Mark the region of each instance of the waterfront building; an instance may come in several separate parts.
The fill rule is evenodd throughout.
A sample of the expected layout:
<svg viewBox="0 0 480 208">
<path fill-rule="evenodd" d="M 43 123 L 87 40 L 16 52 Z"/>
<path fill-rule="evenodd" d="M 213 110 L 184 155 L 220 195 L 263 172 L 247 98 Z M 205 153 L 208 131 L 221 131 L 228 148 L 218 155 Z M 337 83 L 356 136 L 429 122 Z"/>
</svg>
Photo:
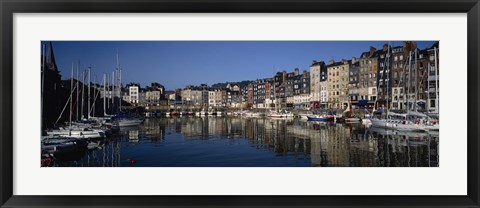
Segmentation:
<svg viewBox="0 0 480 208">
<path fill-rule="evenodd" d="M 199 106 L 203 105 L 203 97 L 202 90 L 191 86 L 187 88 L 186 87 L 183 91 L 182 89 L 182 100 L 184 104 L 189 105 Z"/>
<path fill-rule="evenodd" d="M 423 49 L 425 50 L 418 50 L 417 61 L 417 95 L 418 101 L 417 99 L 417 104 L 421 110 L 426 110 L 428 99 L 428 88 L 429 66 L 429 58 L 427 49 Z"/>
<path fill-rule="evenodd" d="M 439 113 L 438 108 L 439 110 L 439 93 L 440 95 L 439 88 L 440 84 L 439 83 L 439 43 L 437 40 L 427 51 L 429 63 L 428 68 L 428 103 L 427 101 L 428 106 L 428 110 L 438 114 Z"/>
<path fill-rule="evenodd" d="M 169 92 L 167 93 L 166 94 L 166 95 L 169 101 L 175 101 L 176 96 L 174 92 Z"/>
<path fill-rule="evenodd" d="M 326 81 L 328 76 L 327 73 L 327 69 L 325 64 L 323 61 L 319 61 L 313 60 L 311 65 L 310 66 L 310 90 L 311 98 L 310 103 L 311 101 L 310 107 L 313 108 L 320 108 L 320 103 L 322 103 L 327 102 L 328 97 L 327 96 L 327 92 L 325 82 Z"/>
<path fill-rule="evenodd" d="M 415 61 L 417 60 L 418 54 L 418 50 L 415 42 L 409 41 L 405 41 L 404 44 L 404 53 L 407 60 L 405 64 L 405 80 L 406 86 L 404 86 L 405 88 L 405 96 L 404 96 L 406 100 L 404 102 L 407 108 L 408 106 L 409 110 L 415 110 L 416 108 L 416 104 L 415 100 L 419 97 L 416 94 L 417 89 L 416 86 L 417 83 L 415 82 L 416 76 L 415 71 L 416 73 L 416 65 Z M 417 51 L 417 57 L 416 55 L 415 57 L 416 53 Z"/>
<path fill-rule="evenodd" d="M 348 90 L 349 70 L 350 62 L 346 60 L 343 60 L 339 62 L 334 62 L 332 59 L 327 66 L 328 78 L 328 82 L 327 86 L 329 99 L 328 104 L 328 108 L 344 109 L 348 103 Z"/>
<path fill-rule="evenodd" d="M 236 91 L 236 92 L 240 91 L 240 85 L 238 84 L 234 84 L 228 83 L 226 88 L 231 91 Z"/>
<path fill-rule="evenodd" d="M 359 86 L 359 92 L 360 100 L 367 103 L 367 108 L 372 108 L 376 101 L 377 95 L 377 85 L 378 55 L 375 47 L 370 47 L 370 50 L 362 53 L 360 57 Z"/>
<path fill-rule="evenodd" d="M 377 80 L 378 86 L 377 91 L 378 95 L 377 100 L 378 105 L 387 107 L 387 100 L 388 102 L 388 107 L 392 106 L 391 105 L 392 85 L 391 72 L 392 64 L 391 59 L 389 51 L 390 51 L 390 47 L 388 44 L 384 44 L 382 49 L 376 51 L 376 56 L 378 60 Z"/>
<path fill-rule="evenodd" d="M 215 96 L 216 92 L 214 90 L 210 90 L 208 94 L 208 105 L 211 107 L 216 106 L 216 94 Z"/>
<path fill-rule="evenodd" d="M 265 85 L 267 83 L 265 79 L 258 79 L 254 81 L 252 85 L 253 89 L 253 107 L 256 108 L 263 108 L 267 107 L 265 105 L 266 92 Z"/>
<path fill-rule="evenodd" d="M 209 91 L 209 102 L 208 102 L 210 107 L 225 107 L 226 105 L 227 98 L 226 91 L 222 89 L 213 89 Z"/>
<path fill-rule="evenodd" d="M 358 104 L 359 98 L 359 80 L 360 64 L 355 57 L 352 57 L 350 66 L 349 67 L 349 79 L 348 83 L 349 93 L 349 100 L 351 103 L 352 107 Z"/>
<path fill-rule="evenodd" d="M 160 91 L 149 89 L 147 89 L 146 95 L 147 105 L 152 105 L 156 106 L 160 104 Z"/>
<path fill-rule="evenodd" d="M 239 89 L 235 91 L 229 90 L 226 91 L 227 97 L 227 107 L 236 108 L 241 108 L 242 98 L 241 91 L 240 93 Z"/>
<path fill-rule="evenodd" d="M 310 73 L 305 70 L 304 70 L 302 74 L 299 74 L 298 68 L 297 68 L 293 77 L 291 77 L 292 81 L 291 82 L 291 88 L 293 91 L 293 96 L 290 96 L 292 100 L 293 106 L 294 108 L 301 109 L 309 108 L 310 104 Z"/>
<path fill-rule="evenodd" d="M 391 109 L 398 110 L 405 110 L 405 98 L 404 94 L 406 82 L 405 81 L 405 67 L 408 62 L 405 56 L 405 51 L 403 46 L 396 46 L 392 48 L 392 71 L 391 76 L 392 82 L 392 104 Z"/>
<path fill-rule="evenodd" d="M 156 82 L 153 83 L 152 82 L 150 87 L 152 90 L 159 91 L 161 96 L 163 96 L 165 93 L 165 87 L 162 85 Z"/>
<path fill-rule="evenodd" d="M 126 102 L 131 103 L 130 97 L 129 94 L 129 89 L 127 88 L 122 88 L 122 100 Z M 113 93 L 110 93 L 110 95 L 113 95 Z M 111 97 L 110 98 L 111 100 Z"/>
<path fill-rule="evenodd" d="M 140 88 L 139 91 L 139 99 L 138 101 L 139 105 L 143 105 L 142 106 L 146 104 L 146 89 L 144 88 Z"/>
<path fill-rule="evenodd" d="M 185 104 L 189 105 L 192 104 L 192 98 L 193 100 L 192 95 L 193 93 L 192 86 L 188 86 L 182 90 L 181 94 L 182 100 Z"/>
<path fill-rule="evenodd" d="M 226 90 L 222 89 L 218 89 L 217 91 L 216 89 L 216 98 L 215 96 L 217 107 L 226 107 L 226 101 L 227 99 Z"/>
<path fill-rule="evenodd" d="M 127 88 L 129 92 L 129 103 L 134 104 L 139 104 L 140 98 L 140 85 L 136 83 L 131 83 L 127 85 Z"/>
<path fill-rule="evenodd" d="M 275 106 L 278 106 L 278 108 L 286 108 L 287 106 L 287 97 L 291 94 L 293 94 L 293 90 L 288 88 L 288 82 L 287 78 L 292 77 L 294 76 L 294 72 L 290 73 L 288 73 L 284 70 L 281 72 L 277 72 L 273 78 L 273 84 L 274 92 L 273 90 L 274 96 L 274 100 Z"/>
<path fill-rule="evenodd" d="M 146 92 L 146 105 L 153 106 L 158 106 L 160 102 L 162 92 L 159 90 L 152 87 L 147 87 Z"/>
</svg>

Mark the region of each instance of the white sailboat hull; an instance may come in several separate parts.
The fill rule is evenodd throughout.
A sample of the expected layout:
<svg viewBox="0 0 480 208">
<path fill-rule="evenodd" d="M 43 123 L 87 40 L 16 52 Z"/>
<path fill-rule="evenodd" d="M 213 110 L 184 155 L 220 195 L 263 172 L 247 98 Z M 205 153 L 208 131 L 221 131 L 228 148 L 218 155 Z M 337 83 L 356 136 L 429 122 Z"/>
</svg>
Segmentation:
<svg viewBox="0 0 480 208">
<path fill-rule="evenodd" d="M 385 128 L 390 129 L 394 129 L 400 131 L 426 131 L 425 127 L 421 125 L 413 123 L 403 123 L 406 121 L 386 119 L 381 119 L 373 118 L 369 120 L 371 120 L 373 128 L 374 127 Z"/>
</svg>

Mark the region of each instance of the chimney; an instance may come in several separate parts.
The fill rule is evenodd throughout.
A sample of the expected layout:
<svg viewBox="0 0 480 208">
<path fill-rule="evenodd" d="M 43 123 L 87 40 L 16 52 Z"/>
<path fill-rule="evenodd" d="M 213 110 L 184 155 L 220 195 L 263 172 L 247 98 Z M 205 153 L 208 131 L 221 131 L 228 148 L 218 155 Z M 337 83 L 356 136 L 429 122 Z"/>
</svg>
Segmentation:
<svg viewBox="0 0 480 208">
<path fill-rule="evenodd" d="M 286 79 L 287 75 L 286 77 L 287 74 L 285 70 L 283 70 L 282 75 L 282 83 L 286 81 Z"/>
<path fill-rule="evenodd" d="M 311 63 L 312 66 L 316 64 L 318 62 L 316 60 L 312 60 L 312 65 Z"/>
<path fill-rule="evenodd" d="M 384 52 L 388 50 L 388 44 L 384 44 L 383 46 L 383 50 Z"/>
<path fill-rule="evenodd" d="M 354 57 L 352 57 L 351 62 L 353 64 L 357 63 L 356 62 L 356 58 Z"/>
<path fill-rule="evenodd" d="M 334 59 L 332 59 L 329 61 L 329 65 L 334 64 L 334 62 L 335 64 Z"/>
<path fill-rule="evenodd" d="M 376 50 L 376 48 L 372 46 L 370 46 L 370 56 L 374 55 L 373 54 Z"/>
<path fill-rule="evenodd" d="M 294 75 L 297 76 L 299 75 L 299 70 L 300 69 L 296 68 L 294 70 Z"/>
</svg>

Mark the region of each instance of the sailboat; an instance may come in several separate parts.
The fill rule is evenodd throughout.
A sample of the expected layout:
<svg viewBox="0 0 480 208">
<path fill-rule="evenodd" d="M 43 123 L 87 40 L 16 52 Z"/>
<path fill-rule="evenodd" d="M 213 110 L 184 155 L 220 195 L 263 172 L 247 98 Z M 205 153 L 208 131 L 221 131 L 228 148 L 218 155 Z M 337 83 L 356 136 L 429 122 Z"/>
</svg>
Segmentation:
<svg viewBox="0 0 480 208">
<path fill-rule="evenodd" d="M 45 133 L 52 138 L 57 137 L 68 137 L 80 139 L 100 139 L 105 138 L 105 133 L 103 130 L 90 128 L 92 126 L 85 126 L 75 125 L 72 121 L 72 104 L 73 106 L 72 99 L 73 94 L 77 86 L 73 87 L 73 63 L 72 65 L 72 71 L 71 86 L 70 95 L 61 113 L 56 122 L 57 123 L 61 118 L 67 106 L 70 105 L 70 109 L 69 122 L 68 127 L 60 127 L 57 129 L 51 129 L 46 131 Z"/>
<path fill-rule="evenodd" d="M 387 102 L 386 118 L 371 118 L 372 126 L 376 127 L 399 130 L 400 131 L 427 131 L 424 125 L 421 125 L 416 119 L 412 119 L 412 113 L 409 112 L 409 107 L 407 106 L 407 113 L 405 114 L 394 113 L 388 111 L 388 104 Z M 410 50 L 409 61 L 409 77 L 408 84 L 410 84 L 410 79 L 411 57 L 411 52 Z M 391 56 L 387 55 L 386 63 Z M 408 105 L 408 91 L 407 94 L 407 103 Z M 381 115 L 384 109 L 382 111 L 378 111 Z M 387 62 L 387 70 L 388 70 L 389 65 Z M 388 73 L 387 76 L 388 78 Z M 387 101 L 388 103 L 388 98 Z M 388 89 L 388 85 L 387 88 Z"/>
<path fill-rule="evenodd" d="M 117 66 L 117 70 L 116 68 L 117 73 L 113 73 L 117 75 L 113 77 L 112 76 L 112 81 L 115 77 L 116 81 L 116 82 L 113 83 L 117 83 L 116 90 L 118 90 L 119 102 L 118 106 L 119 114 L 118 114 L 114 117 L 113 118 L 118 125 L 120 127 L 124 127 L 137 126 L 143 123 L 145 118 L 141 117 L 132 117 L 126 116 L 121 113 L 122 97 L 121 92 L 122 88 L 122 84 L 121 75 L 122 70 L 119 63 L 118 49 L 117 51 L 116 58 Z M 117 93 L 114 89 L 114 101 Z"/>
</svg>

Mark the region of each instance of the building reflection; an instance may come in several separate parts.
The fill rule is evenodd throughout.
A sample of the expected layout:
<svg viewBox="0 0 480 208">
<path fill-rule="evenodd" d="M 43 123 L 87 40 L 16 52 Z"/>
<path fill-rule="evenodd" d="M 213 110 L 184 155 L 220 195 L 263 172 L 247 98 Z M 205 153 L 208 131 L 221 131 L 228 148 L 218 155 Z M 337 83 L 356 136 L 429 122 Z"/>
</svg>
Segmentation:
<svg viewBox="0 0 480 208">
<path fill-rule="evenodd" d="M 186 140 L 209 140 L 246 139 L 252 148 L 270 152 L 277 157 L 292 157 L 298 160 L 307 160 L 311 162 L 311 166 L 324 167 L 438 167 L 438 136 L 425 133 L 399 132 L 376 128 L 366 129 L 361 125 L 331 124 L 327 123 L 263 118 L 217 117 L 174 117 L 172 118 L 157 118 L 147 119 L 142 126 L 122 130 L 120 135 L 107 140 L 98 146 L 96 151 L 87 151 L 86 156 L 81 161 L 75 161 L 75 166 L 127 166 L 130 158 L 125 154 L 121 159 L 122 145 L 135 145 L 143 140 L 148 140 L 155 144 L 160 144 L 172 134 L 180 134 Z"/>
</svg>

